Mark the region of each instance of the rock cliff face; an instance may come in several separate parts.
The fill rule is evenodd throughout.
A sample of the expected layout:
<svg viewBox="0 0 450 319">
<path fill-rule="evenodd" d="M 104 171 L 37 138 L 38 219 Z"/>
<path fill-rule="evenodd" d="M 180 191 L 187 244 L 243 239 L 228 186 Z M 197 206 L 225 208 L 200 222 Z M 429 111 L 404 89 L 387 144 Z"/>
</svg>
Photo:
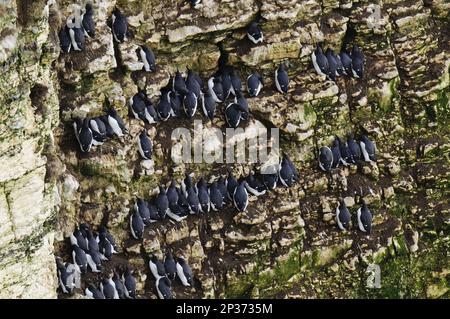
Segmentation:
<svg viewBox="0 0 450 319">
<path fill-rule="evenodd" d="M 107 226 L 118 240 L 121 252 L 107 268 L 127 261 L 137 271 L 139 296 L 157 298 L 147 264 L 149 253 L 163 254 L 168 248 L 186 256 L 195 272 L 196 286 L 192 291 L 175 288 L 178 297 L 449 297 L 448 267 L 450 194 L 449 17 L 450 4 L 444 0 L 425 1 L 277 0 L 204 0 L 196 10 L 183 1 L 128 1 L 94 0 L 97 36 L 88 40 L 85 52 L 60 54 L 58 32 L 75 3 L 85 5 L 83 1 L 6 1 L 0 4 L 0 297 L 19 298 L 54 298 L 58 297 L 54 255 L 70 258 L 67 237 L 80 222 Z M 302 180 L 293 188 L 278 190 L 250 203 L 247 213 L 237 213 L 230 209 L 205 217 L 190 217 L 178 225 L 166 220 L 147 229 L 143 242 L 130 239 L 128 217 L 136 196 L 147 197 L 156 192 L 158 185 L 193 171 L 195 177 L 225 174 L 228 165 L 190 164 L 176 165 L 170 161 L 172 128 L 183 127 L 193 130 L 193 124 L 185 120 L 172 120 L 149 130 L 155 145 L 154 163 L 140 163 L 134 140 L 144 126 L 128 117 L 126 101 L 141 88 L 155 101 L 175 70 L 190 67 L 206 78 L 216 70 L 219 57 L 225 52 L 229 54 L 229 61 L 241 71 L 243 79 L 255 69 L 265 76 L 266 84 L 262 96 L 249 101 L 252 115 L 249 126 L 278 127 L 281 131 L 281 149 L 290 155 L 298 168 Z M 315 150 L 335 137 L 358 129 L 361 125 L 368 130 L 378 149 L 379 161 L 375 164 L 337 170 L 329 176 L 318 171 Z M 313 71 L 310 55 L 319 41 L 339 51 L 345 43 L 359 43 L 367 57 L 367 71 L 363 80 L 339 78 L 337 82 L 324 81 Z M 100 146 L 88 155 L 81 154 L 74 138 L 71 119 L 102 114 L 105 100 L 115 106 L 130 129 L 130 136 Z M 355 230 L 345 234 L 338 231 L 332 215 L 340 198 L 344 198 L 352 213 L 356 212 L 358 195 L 365 194 L 374 214 L 374 232 L 368 237 Z M 131 28 L 129 40 L 120 46 L 114 44 L 109 25 L 114 6 L 120 7 L 129 20 Z M 157 55 L 158 71 L 151 74 L 144 73 L 136 52 L 137 45 L 147 43 Z M 279 95 L 274 88 L 273 73 L 281 61 L 287 62 L 291 83 L 288 95 Z M 260 14 L 266 41 L 258 46 L 249 45 L 244 27 Z M 381 265 L 381 289 L 369 289 L 366 284 L 369 264 Z M 235 174 L 251 172 L 252 165 L 232 165 Z M 203 126 L 225 128 L 221 117 Z"/>
</svg>

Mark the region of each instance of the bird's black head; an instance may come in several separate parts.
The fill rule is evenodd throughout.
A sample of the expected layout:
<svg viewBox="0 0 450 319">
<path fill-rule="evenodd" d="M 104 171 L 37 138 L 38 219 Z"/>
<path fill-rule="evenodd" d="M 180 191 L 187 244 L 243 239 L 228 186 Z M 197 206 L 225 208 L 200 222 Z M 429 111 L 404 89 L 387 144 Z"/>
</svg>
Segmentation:
<svg viewBox="0 0 450 319">
<path fill-rule="evenodd" d="M 365 208 L 367 207 L 367 204 L 363 197 L 361 197 L 360 201 L 360 205 Z"/>
<path fill-rule="evenodd" d="M 352 54 L 356 54 L 361 53 L 361 51 L 358 45 L 356 44 L 354 44 L 352 48 Z"/>
<path fill-rule="evenodd" d="M 117 7 L 115 7 L 113 11 L 113 14 L 117 16 L 122 16 L 122 14 L 119 8 Z"/>
<path fill-rule="evenodd" d="M 169 250 L 166 254 L 166 258 L 172 260 L 173 259 L 173 255 Z"/>
<path fill-rule="evenodd" d="M 87 13 L 90 12 L 94 11 L 93 10 L 93 7 L 91 2 L 87 2 L 85 8 Z"/>
<path fill-rule="evenodd" d="M 323 54 L 322 43 L 318 43 L 316 48 L 317 52 L 321 53 L 322 54 Z"/>
</svg>

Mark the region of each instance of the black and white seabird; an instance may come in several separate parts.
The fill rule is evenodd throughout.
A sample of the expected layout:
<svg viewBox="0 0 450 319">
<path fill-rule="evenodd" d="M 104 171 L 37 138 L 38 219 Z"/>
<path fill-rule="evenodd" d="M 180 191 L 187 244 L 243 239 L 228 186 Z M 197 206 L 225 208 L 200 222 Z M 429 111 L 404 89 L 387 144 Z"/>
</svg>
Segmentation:
<svg viewBox="0 0 450 319">
<path fill-rule="evenodd" d="M 247 186 L 247 182 L 246 181 L 242 181 L 236 188 L 233 195 L 233 202 L 235 207 L 238 211 L 242 212 L 246 210 L 248 205 L 248 194 L 246 186 Z"/>
<path fill-rule="evenodd" d="M 128 133 L 128 131 L 125 126 L 123 119 L 119 116 L 117 112 L 114 108 L 110 107 L 107 111 L 108 115 L 108 122 L 112 129 L 115 135 L 119 137 L 123 137 L 124 135 Z"/>
<path fill-rule="evenodd" d="M 203 114 L 207 117 L 212 121 L 214 119 L 216 108 L 216 103 L 210 92 L 207 92 L 201 96 L 201 98 Z"/>
<path fill-rule="evenodd" d="M 85 153 L 88 153 L 91 149 L 93 145 L 94 142 L 93 135 L 92 131 L 89 126 L 89 119 L 85 118 L 84 120 L 76 119 L 75 120 L 73 124 L 74 129 L 75 131 L 75 135 L 80 146 L 81 151 Z"/>
<path fill-rule="evenodd" d="M 88 243 L 87 236 L 84 230 L 78 228 L 74 230 L 74 232 L 70 234 L 70 239 L 71 245 L 75 245 L 85 251 L 88 250 Z"/>
<path fill-rule="evenodd" d="M 166 193 L 167 198 L 169 202 L 169 206 L 171 204 L 178 203 L 178 189 L 174 180 L 173 179 L 169 187 L 167 188 Z"/>
<path fill-rule="evenodd" d="M 140 91 L 131 98 L 130 97 L 129 104 L 131 113 L 136 119 L 140 119 L 149 124 L 155 124 L 158 120 L 158 116 L 156 111 L 150 99 L 149 100 L 144 92 Z"/>
<path fill-rule="evenodd" d="M 61 258 L 57 256 L 56 260 L 57 268 L 58 280 L 61 291 L 65 294 L 69 294 L 72 293 L 72 292 L 75 287 L 75 267 L 71 264 L 65 264 Z"/>
<path fill-rule="evenodd" d="M 90 229 L 87 229 L 85 230 L 86 234 L 86 239 L 89 252 L 90 251 L 92 251 L 99 252 L 99 248 L 98 243 L 94 235 Z"/>
<path fill-rule="evenodd" d="M 197 111 L 198 99 L 197 95 L 192 91 L 188 91 L 184 97 L 183 102 L 183 107 L 186 114 L 189 119 L 192 119 Z"/>
<path fill-rule="evenodd" d="M 344 201 L 342 200 L 341 200 L 338 207 L 336 209 L 336 218 L 337 224 L 340 230 L 345 231 L 345 230 L 349 230 L 350 226 L 351 219 L 351 215 Z"/>
<path fill-rule="evenodd" d="M 108 116 L 109 115 L 103 115 L 98 118 L 104 123 L 106 130 L 106 137 L 109 138 L 113 138 L 114 136 L 114 132 L 112 128 L 109 123 Z"/>
<path fill-rule="evenodd" d="M 253 21 L 247 28 L 247 36 L 249 40 L 255 44 L 262 43 L 264 39 L 263 33 L 261 29 L 256 21 Z"/>
<path fill-rule="evenodd" d="M 224 100 L 228 99 L 228 98 L 233 92 L 233 88 L 231 80 L 231 72 L 228 67 L 224 67 L 222 71 L 219 71 L 223 90 L 224 94 Z"/>
<path fill-rule="evenodd" d="M 122 14 L 118 8 L 115 8 L 112 15 L 112 30 L 115 41 L 119 43 L 123 43 L 125 41 L 128 30 L 128 22 L 126 17 Z"/>
<path fill-rule="evenodd" d="M 144 64 L 144 70 L 147 72 L 156 72 L 156 60 L 155 55 L 151 49 L 151 48 L 146 45 L 142 45 L 139 50 L 139 54 L 141 59 Z"/>
<path fill-rule="evenodd" d="M 78 272 L 83 274 L 87 272 L 87 259 L 85 251 L 78 246 L 74 245 L 72 245 L 72 253 L 73 263 Z"/>
<path fill-rule="evenodd" d="M 347 143 L 348 147 L 350 151 L 350 162 L 354 164 L 356 164 L 360 159 L 361 161 L 361 149 L 357 142 L 355 141 L 354 136 L 351 132 L 348 136 Z"/>
<path fill-rule="evenodd" d="M 74 17 L 73 19 L 68 21 L 67 25 L 69 28 L 69 34 L 71 39 L 72 45 L 73 50 L 78 51 L 83 51 L 85 48 L 85 33 L 84 29 L 81 24 L 76 22 L 76 18 Z"/>
<path fill-rule="evenodd" d="M 326 146 L 322 147 L 321 147 L 319 151 L 319 166 L 323 171 L 327 172 L 331 172 L 333 161 L 333 154 L 330 148 Z"/>
<path fill-rule="evenodd" d="M 147 202 L 148 209 L 150 214 L 150 222 L 153 223 L 154 223 L 161 219 L 160 215 L 159 214 L 158 210 L 156 207 L 153 203 Z"/>
<path fill-rule="evenodd" d="M 365 135 L 362 135 L 360 143 L 361 151 L 365 161 L 368 162 L 376 162 L 377 158 L 376 153 L 376 147 L 374 143 Z"/>
<path fill-rule="evenodd" d="M 341 162 L 341 158 L 340 147 L 339 141 L 335 138 L 331 147 L 331 149 L 333 156 L 332 168 L 337 168 Z"/>
<path fill-rule="evenodd" d="M 355 44 L 353 47 L 351 55 L 352 63 L 351 70 L 352 68 L 352 73 L 353 77 L 358 78 L 362 78 L 364 73 L 364 70 L 365 58 L 360 48 Z"/>
<path fill-rule="evenodd" d="M 176 276 L 176 271 L 177 273 L 176 267 L 176 263 L 171 252 L 167 252 L 165 258 L 164 263 L 164 267 L 166 275 L 171 281 L 175 280 Z"/>
<path fill-rule="evenodd" d="M 139 136 L 138 139 L 138 146 L 139 152 L 142 158 L 146 160 L 150 160 L 152 157 L 152 143 L 151 141 L 144 130 Z"/>
<path fill-rule="evenodd" d="M 95 36 L 96 23 L 93 17 L 94 14 L 92 5 L 91 3 L 87 3 L 85 7 L 85 13 L 81 16 L 82 21 L 82 25 L 84 29 L 86 35 L 92 38 L 96 37 Z"/>
<path fill-rule="evenodd" d="M 86 286 L 85 293 L 86 297 L 90 298 L 91 299 L 105 299 L 105 297 L 101 290 L 96 287 L 92 284 L 89 284 L 87 288 Z"/>
<path fill-rule="evenodd" d="M 104 260 L 110 260 L 112 256 L 112 254 L 117 253 L 117 246 L 114 240 L 111 235 L 107 232 L 103 226 L 100 229 L 99 234 L 97 240 L 99 244 L 99 250 L 102 256 L 100 257 Z"/>
<path fill-rule="evenodd" d="M 159 193 L 156 197 L 155 200 L 155 205 L 157 209 L 160 219 L 164 219 L 169 209 L 169 202 L 166 194 L 166 190 L 161 185 Z"/>
<path fill-rule="evenodd" d="M 208 89 L 215 102 L 220 103 L 222 103 L 225 99 L 225 95 L 221 79 L 220 77 L 211 77 L 208 81 Z"/>
<path fill-rule="evenodd" d="M 159 277 L 156 281 L 156 287 L 159 299 L 173 299 L 173 294 L 171 290 L 171 284 L 170 280 L 166 277 L 165 276 L 163 277 Z"/>
<path fill-rule="evenodd" d="M 247 190 L 252 194 L 255 196 L 261 196 L 265 194 L 266 192 L 266 187 L 262 181 L 254 174 L 251 174 L 246 178 L 247 184 L 245 185 Z"/>
<path fill-rule="evenodd" d="M 328 48 L 326 52 L 326 55 L 328 63 L 327 78 L 333 81 L 335 81 L 336 80 L 338 63 L 337 62 L 335 57 L 334 52 L 331 48 Z"/>
<path fill-rule="evenodd" d="M 239 184 L 235 177 L 233 175 L 231 171 L 230 171 L 226 180 L 226 184 L 228 197 L 231 202 L 232 202 L 235 191 Z"/>
<path fill-rule="evenodd" d="M 339 54 L 333 53 L 334 58 L 336 62 L 336 76 L 341 76 L 345 74 L 345 71 Z"/>
<path fill-rule="evenodd" d="M 192 271 L 190 267 L 187 263 L 184 258 L 179 257 L 178 259 L 177 257 L 177 265 L 176 263 L 177 273 L 178 277 L 183 285 L 186 286 L 193 286 L 193 275 Z"/>
<path fill-rule="evenodd" d="M 138 197 L 135 204 L 134 209 L 138 212 L 141 217 L 144 224 L 146 226 L 150 225 L 152 223 L 151 216 L 148 206 L 147 202 L 142 199 Z"/>
<path fill-rule="evenodd" d="M 107 137 L 107 129 L 105 123 L 98 117 L 89 120 L 89 128 L 91 129 L 93 136 L 93 145 L 101 145 L 106 141 Z"/>
<path fill-rule="evenodd" d="M 153 124 L 158 122 L 159 120 L 158 114 L 155 109 L 152 103 L 150 102 L 146 104 L 145 116 L 145 120 L 144 121 L 149 124 Z"/>
<path fill-rule="evenodd" d="M 144 93 L 145 92 L 140 91 L 131 98 L 130 97 L 129 103 L 131 114 L 133 114 L 134 118 L 139 120 L 140 119 L 145 119 L 146 103 L 146 97 Z"/>
<path fill-rule="evenodd" d="M 183 194 L 179 188 L 175 186 L 175 181 L 173 180 L 167 190 L 166 194 L 169 204 L 169 208 L 167 212 L 167 216 L 173 220 L 179 222 L 183 220 L 187 217 L 189 211 L 187 202 Z M 179 203 L 184 202 L 181 204 Z"/>
<path fill-rule="evenodd" d="M 324 54 L 320 45 L 317 45 L 317 47 L 315 51 L 313 51 L 312 55 L 312 59 L 313 65 L 316 71 L 319 75 L 325 76 L 329 73 L 328 72 L 329 69 L 328 60 L 325 54 Z"/>
<path fill-rule="evenodd" d="M 167 216 L 173 220 L 177 222 L 181 222 L 182 220 L 186 219 L 189 213 L 189 210 L 188 206 L 183 206 L 179 205 L 176 201 L 176 203 L 169 203 L 169 209 L 167 212 Z"/>
<path fill-rule="evenodd" d="M 157 108 L 156 110 L 159 117 L 162 121 L 167 121 L 170 117 L 172 113 L 171 103 L 167 97 L 162 96 L 157 106 Z"/>
<path fill-rule="evenodd" d="M 202 177 L 197 183 L 197 191 L 200 205 L 200 209 L 202 213 L 209 213 L 210 209 L 210 201 L 207 183 L 206 182 L 204 178 Z"/>
<path fill-rule="evenodd" d="M 221 176 L 220 176 L 217 182 L 217 186 L 219 190 L 222 195 L 224 205 L 228 200 L 228 196 L 227 185 L 226 179 Z"/>
<path fill-rule="evenodd" d="M 156 280 L 161 277 L 166 276 L 166 273 L 164 265 L 155 255 L 152 255 L 150 258 L 149 263 L 149 267 L 153 276 L 154 276 L 155 280 Z"/>
<path fill-rule="evenodd" d="M 62 27 L 59 33 L 60 46 L 61 50 L 65 53 L 70 53 L 70 52 L 72 48 L 72 42 L 69 31 L 69 29 L 66 24 L 64 27 Z"/>
<path fill-rule="evenodd" d="M 136 280 L 133 275 L 131 271 L 127 268 L 126 269 L 122 276 L 122 280 L 125 287 L 125 293 L 126 297 L 132 299 L 136 298 Z"/>
<path fill-rule="evenodd" d="M 238 92 L 241 92 L 242 90 L 242 81 L 238 72 L 235 68 L 231 72 L 230 77 L 232 85 L 232 94 L 236 96 Z"/>
<path fill-rule="evenodd" d="M 279 174 L 277 173 L 273 173 L 275 174 L 262 174 L 262 176 L 263 182 L 267 189 L 268 190 L 273 190 L 277 187 L 277 183 L 279 179 Z"/>
<path fill-rule="evenodd" d="M 84 253 L 86 253 L 87 263 L 89 267 L 94 273 L 98 273 L 102 271 L 102 265 L 101 254 L 97 251 L 93 250 L 89 250 Z"/>
<path fill-rule="evenodd" d="M 186 87 L 188 91 L 192 91 L 197 97 L 200 97 L 201 93 L 201 87 L 195 76 L 188 76 L 186 80 Z"/>
<path fill-rule="evenodd" d="M 260 176 L 262 177 L 262 181 L 265 186 L 267 190 L 273 190 L 277 187 L 277 183 L 279 179 L 279 172 L 280 168 L 279 165 L 273 165 L 269 166 L 261 167 L 260 172 Z M 288 174 L 292 174 L 292 172 L 287 172 Z"/>
<path fill-rule="evenodd" d="M 277 70 L 275 72 L 275 81 L 276 87 L 279 92 L 283 94 L 288 92 L 289 84 L 289 77 L 284 64 L 281 64 Z"/>
<path fill-rule="evenodd" d="M 362 200 L 361 205 L 357 212 L 357 216 L 358 226 L 361 231 L 369 234 L 371 233 L 372 225 L 372 214 L 368 208 L 364 200 Z"/>
<path fill-rule="evenodd" d="M 195 192 L 197 193 L 197 189 L 192 180 L 192 177 L 188 174 L 186 172 L 186 175 L 184 179 L 181 183 L 181 188 L 183 191 L 186 197 L 187 197 L 187 192 L 188 188 L 189 188 L 193 187 Z"/>
<path fill-rule="evenodd" d="M 192 70 L 188 68 L 187 69 L 188 73 L 187 75 L 187 79 L 193 78 L 199 85 L 201 89 L 202 88 L 204 84 L 203 81 L 199 75 Z"/>
<path fill-rule="evenodd" d="M 109 232 L 106 227 L 102 225 L 99 229 L 99 235 L 101 235 L 102 235 L 101 237 L 99 236 L 99 240 L 101 240 L 102 237 L 103 238 L 111 245 L 111 249 L 113 253 L 117 253 L 118 251 L 117 243 L 116 242 L 114 238 Z"/>
<path fill-rule="evenodd" d="M 124 284 L 118 273 L 115 270 L 112 279 L 113 283 L 114 282 L 115 287 L 118 294 L 119 299 L 125 299 L 126 297 L 126 292 L 125 294 L 126 289 Z"/>
<path fill-rule="evenodd" d="M 235 103 L 241 105 L 241 119 L 246 121 L 247 119 L 248 121 L 249 113 L 249 108 L 247 99 L 245 97 L 241 91 L 237 91 L 235 97 Z"/>
<path fill-rule="evenodd" d="M 211 207 L 213 211 L 219 211 L 223 209 L 224 201 L 223 195 L 222 194 L 217 184 L 217 182 L 213 182 L 209 187 L 209 194 Z"/>
<path fill-rule="evenodd" d="M 199 214 L 201 210 L 201 206 L 197 192 L 195 188 L 191 186 L 186 189 L 187 196 L 186 197 L 189 207 L 190 214 Z"/>
<path fill-rule="evenodd" d="M 134 210 L 130 217 L 130 228 L 133 238 L 138 239 L 136 240 L 142 239 L 144 232 L 144 223 L 142 218 L 138 211 Z"/>
<path fill-rule="evenodd" d="M 339 53 L 339 57 L 342 64 L 343 70 L 343 74 L 347 75 L 348 76 L 352 76 L 352 59 L 348 53 L 344 51 L 343 51 Z"/>
<path fill-rule="evenodd" d="M 101 258 L 104 260 L 110 260 L 112 256 L 113 252 L 113 247 L 107 239 L 104 233 L 99 233 L 98 242 L 99 240 L 99 250 L 102 256 Z"/>
<path fill-rule="evenodd" d="M 247 110 L 240 104 L 235 103 L 231 103 L 226 107 L 225 111 L 225 115 L 226 121 L 229 127 L 233 128 L 237 128 L 242 120 L 243 114 L 248 114 L 248 108 Z"/>
<path fill-rule="evenodd" d="M 190 3 L 192 8 L 194 8 L 199 4 L 200 4 L 202 0 L 189 0 Z"/>
<path fill-rule="evenodd" d="M 169 94 L 170 103 L 171 109 L 171 116 L 178 118 L 182 116 L 184 110 L 183 109 L 183 99 L 181 95 L 176 91 L 171 91 Z"/>
<path fill-rule="evenodd" d="M 288 187 L 288 188 L 293 186 L 295 182 L 297 182 L 299 178 L 297 170 L 295 166 L 290 159 L 286 154 L 283 154 L 283 156 L 279 165 L 279 179 L 283 186 Z"/>
<path fill-rule="evenodd" d="M 336 137 L 336 139 L 338 142 L 340 149 L 340 156 L 341 156 L 340 160 L 343 165 L 346 166 L 350 165 L 351 161 L 351 156 L 349 148 L 346 142 L 340 141 L 342 140 L 338 137 Z"/>
<path fill-rule="evenodd" d="M 177 70 L 174 78 L 173 79 L 173 84 L 172 82 L 173 90 L 174 90 L 183 95 L 187 92 L 187 89 L 185 80 L 183 77 L 183 76 L 179 70 Z"/>
<path fill-rule="evenodd" d="M 118 293 L 115 286 L 114 281 L 110 278 L 104 278 L 100 283 L 100 289 L 103 294 L 105 297 L 105 299 L 119 299 Z"/>
<path fill-rule="evenodd" d="M 263 83 L 263 79 L 261 75 L 257 72 L 255 73 L 250 75 L 247 79 L 247 87 L 250 97 L 257 97 L 262 89 L 264 84 Z"/>
</svg>

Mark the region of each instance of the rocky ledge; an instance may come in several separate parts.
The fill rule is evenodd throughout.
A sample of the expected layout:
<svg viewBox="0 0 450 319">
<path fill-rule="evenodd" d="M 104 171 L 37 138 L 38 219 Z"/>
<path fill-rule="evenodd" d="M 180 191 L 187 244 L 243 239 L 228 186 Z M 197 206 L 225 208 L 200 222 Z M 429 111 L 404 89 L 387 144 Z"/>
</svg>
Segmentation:
<svg viewBox="0 0 450 319">
<path fill-rule="evenodd" d="M 229 1 L 205 0 L 194 10 L 187 2 L 146 0 L 138 1 L 105 0 L 93 1 L 98 30 L 95 39 L 89 39 L 85 52 L 63 55 L 59 48 L 58 31 L 71 11 L 73 1 L 34 1 L 10 0 L 0 4 L 0 155 L 0 298 L 58 298 L 55 256 L 69 258 L 68 236 L 77 224 L 107 225 L 119 242 L 120 252 L 107 268 L 126 262 L 137 271 L 139 297 L 156 298 L 154 284 L 147 265 L 149 254 L 162 255 L 168 248 L 185 255 L 194 271 L 196 283 L 192 291 L 175 287 L 175 297 L 402 297 L 449 298 L 449 276 L 448 270 L 450 193 L 449 84 L 449 3 L 443 0 L 423 1 L 351 1 L 245 0 Z M 153 163 L 141 163 L 132 139 L 144 125 L 127 117 L 127 100 L 142 88 L 154 101 L 174 70 L 191 68 L 205 77 L 213 73 L 223 52 L 228 53 L 230 62 L 244 74 L 257 70 L 268 80 L 262 95 L 250 102 L 251 126 L 279 127 L 281 131 L 281 147 L 296 164 L 301 178 L 294 188 L 277 190 L 250 204 L 247 213 L 237 213 L 230 209 L 204 217 L 192 217 L 178 224 L 167 221 L 148 228 L 142 241 L 132 240 L 128 230 L 129 211 L 136 196 L 148 197 L 172 176 L 179 179 L 187 172 L 193 172 L 196 177 L 226 173 L 226 165 L 176 165 L 168 161 L 173 144 L 169 136 L 173 127 L 195 128 L 187 121 L 175 121 L 150 129 L 155 151 Z M 340 169 L 327 176 L 317 169 L 316 150 L 335 136 L 358 130 L 362 126 L 369 131 L 378 148 L 380 160 L 375 164 Z M 105 101 L 110 101 L 125 119 L 131 136 L 104 145 L 87 155 L 80 154 L 70 122 L 77 116 L 95 116 L 102 113 Z M 367 57 L 367 71 L 363 80 L 339 78 L 337 82 L 324 81 L 313 71 L 310 56 L 317 43 L 339 50 L 344 43 L 359 43 Z M 365 193 L 374 215 L 373 233 L 367 237 L 357 230 L 341 233 L 335 224 L 333 213 L 341 197 L 353 213 L 356 209 L 358 194 Z M 120 7 L 130 22 L 130 41 L 120 46 L 114 44 L 109 26 L 111 13 L 115 6 Z M 150 45 L 157 57 L 158 71 L 151 74 L 144 73 L 135 51 L 138 44 Z M 291 80 L 289 95 L 279 95 L 273 87 L 273 72 L 282 60 L 286 62 Z M 259 15 L 266 40 L 260 45 L 248 45 L 244 27 Z M 366 285 L 372 264 L 381 266 L 381 289 L 372 289 Z M 236 175 L 250 173 L 251 165 L 234 165 L 232 169 Z M 204 126 L 223 128 L 224 122 L 220 118 Z"/>
</svg>

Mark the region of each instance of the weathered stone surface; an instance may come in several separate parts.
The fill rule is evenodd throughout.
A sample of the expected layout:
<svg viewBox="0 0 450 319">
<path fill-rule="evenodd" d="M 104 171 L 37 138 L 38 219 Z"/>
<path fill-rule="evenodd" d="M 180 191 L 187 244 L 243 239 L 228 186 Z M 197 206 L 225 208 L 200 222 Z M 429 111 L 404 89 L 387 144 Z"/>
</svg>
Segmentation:
<svg viewBox="0 0 450 319">
<path fill-rule="evenodd" d="M 19 0 L 0 3 L 0 105 L 4 110 L 0 117 L 0 297 L 53 298 L 57 296 L 54 253 L 67 259 L 68 247 L 64 240 L 78 223 L 106 224 L 119 242 L 121 261 L 127 260 L 137 272 L 139 292 L 146 298 L 155 298 L 154 292 L 144 290 L 153 285 L 145 264 L 149 254 L 154 253 L 161 257 L 169 250 L 188 259 L 195 273 L 197 289 L 190 291 L 176 288 L 176 297 L 294 297 L 405 297 L 399 292 L 412 290 L 411 297 L 448 297 L 447 272 L 435 257 L 447 251 L 449 163 L 449 60 L 447 24 L 449 5 L 446 1 L 389 1 L 377 4 L 372 1 L 303 1 L 205 0 L 194 10 L 184 1 L 95 1 L 94 6 L 98 30 L 96 37 L 88 40 L 86 52 L 64 55 L 59 53 L 58 32 L 65 19 L 75 8 L 69 0 L 48 1 L 38 0 L 23 6 Z M 200 128 L 184 120 L 173 120 L 151 127 L 128 117 L 128 101 L 140 88 L 157 104 L 160 92 L 177 69 L 191 68 L 206 78 L 215 73 L 221 53 L 228 53 L 228 62 L 238 68 L 243 79 L 256 70 L 263 75 L 265 84 L 260 97 L 249 100 L 251 116 L 245 130 L 226 143 L 251 139 L 260 128 L 278 127 L 281 135 L 281 151 L 287 153 L 297 166 L 301 181 L 292 189 L 280 188 L 259 198 L 251 197 L 248 212 L 238 213 L 231 208 L 204 216 L 191 216 L 179 224 L 167 220 L 147 227 L 143 242 L 130 239 L 128 217 L 136 196 L 149 198 L 157 192 L 157 186 L 173 178 L 180 182 L 186 172 L 211 178 L 226 174 L 226 165 L 172 163 L 171 150 L 181 149 L 181 143 L 171 140 L 172 128 L 183 127 L 192 133 Z M 333 170 L 330 175 L 317 170 L 317 148 L 330 143 L 336 134 L 344 139 L 349 132 L 362 132 L 363 126 L 378 147 L 378 162 Z M 366 76 L 361 80 L 342 78 L 333 83 L 315 74 L 309 57 L 318 42 L 337 51 L 356 42 L 361 46 L 367 57 Z M 70 123 L 74 117 L 99 116 L 108 102 L 116 108 L 129 129 L 129 135 L 94 148 L 90 154 L 80 154 Z M 339 232 L 333 216 L 337 203 L 343 198 L 354 217 L 362 195 L 374 213 L 374 228 L 369 237 L 358 231 L 354 219 L 350 232 Z M 212 154 L 224 147 L 216 131 L 224 129 L 223 108 L 220 104 L 215 121 L 202 123 L 206 131 L 192 140 Z M 368 292 L 359 285 L 366 280 L 361 271 L 370 262 L 383 263 L 386 289 Z M 113 42 L 110 26 L 111 11 L 117 5 L 128 18 L 130 29 L 127 42 L 119 45 Z M 144 73 L 136 50 L 142 44 L 150 45 L 157 57 L 157 73 Z M 152 161 L 141 161 L 136 148 L 136 136 L 145 129 L 154 143 L 154 155 Z M 281 95 L 275 91 L 274 72 L 281 62 L 285 63 L 291 79 L 288 95 Z M 265 38 L 263 44 L 249 44 L 244 28 L 259 15 Z M 251 163 L 227 165 L 238 176 L 259 169 Z M 433 269 L 433 275 L 422 276 L 424 265 Z M 410 282 L 398 282 L 405 277 L 412 278 Z"/>
</svg>

